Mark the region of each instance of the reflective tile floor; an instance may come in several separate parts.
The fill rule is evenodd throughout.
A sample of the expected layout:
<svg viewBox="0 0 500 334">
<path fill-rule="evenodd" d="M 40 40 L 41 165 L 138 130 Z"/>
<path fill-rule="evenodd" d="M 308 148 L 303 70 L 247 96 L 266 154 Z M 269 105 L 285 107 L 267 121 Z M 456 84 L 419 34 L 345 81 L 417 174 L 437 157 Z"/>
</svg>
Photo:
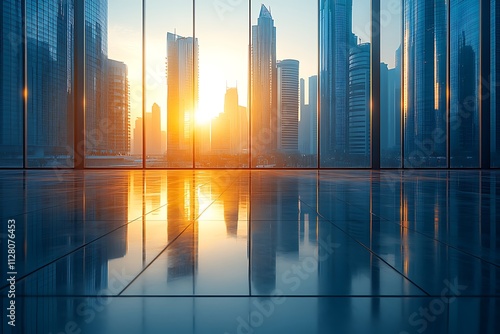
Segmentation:
<svg viewBox="0 0 500 334">
<path fill-rule="evenodd" d="M 4 333 L 339 333 L 468 333 L 500 333 L 500 173 L 475 171 L 149 171 L 46 171 L 0 171 L 1 266 L 2 328 Z"/>
</svg>

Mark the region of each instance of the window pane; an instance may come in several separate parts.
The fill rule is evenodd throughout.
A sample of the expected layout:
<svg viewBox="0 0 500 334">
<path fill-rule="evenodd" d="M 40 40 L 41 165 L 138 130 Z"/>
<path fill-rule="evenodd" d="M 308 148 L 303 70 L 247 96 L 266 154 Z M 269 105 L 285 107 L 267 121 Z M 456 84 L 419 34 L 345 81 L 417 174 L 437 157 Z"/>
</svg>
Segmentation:
<svg viewBox="0 0 500 334">
<path fill-rule="evenodd" d="M 136 114 L 142 110 L 141 45 L 141 1 L 137 0 L 118 1 L 114 0 L 104 1 L 92 0 L 86 2 L 86 59 L 86 93 L 86 167 L 138 167 L 142 165 L 141 157 L 142 149 L 133 147 L 131 140 L 131 126 L 136 118 L 131 119 L 131 108 Z"/>
<path fill-rule="evenodd" d="M 314 132 L 316 120 L 315 77 L 317 70 L 317 8 L 315 3 L 306 3 L 297 0 L 285 2 L 274 0 L 263 5 L 254 1 L 252 10 L 251 107 L 251 125 L 252 167 L 316 167 L 315 136 Z M 302 122 L 302 132 L 299 131 L 299 119 L 301 111 L 307 119 Z M 299 150 L 300 133 L 302 146 L 306 146 L 304 142 L 308 143 L 304 153 Z M 301 101 L 300 78 L 303 79 L 303 97 Z M 309 95 L 313 96 L 312 101 L 304 98 Z M 306 105 L 309 112 L 304 111 Z"/>
<path fill-rule="evenodd" d="M 198 99 L 198 40 L 193 38 L 193 5 L 192 1 L 154 0 L 148 0 L 146 6 L 146 110 L 151 116 L 146 115 L 146 151 L 148 156 L 147 167 L 193 168 L 193 152 L 194 118 L 195 106 Z M 147 121 L 150 116 L 152 121 Z"/>
<path fill-rule="evenodd" d="M 322 167 L 370 167 L 370 86 L 371 82 L 370 71 L 370 48 L 371 33 L 370 28 L 371 0 L 340 1 L 322 0 L 320 4 L 320 75 L 321 107 L 320 120 L 321 146 L 320 150 Z"/>
<path fill-rule="evenodd" d="M 450 63 L 450 113 L 451 167 L 479 167 L 479 79 L 480 75 L 479 58 L 479 33 L 480 29 L 479 14 L 480 1 L 470 0 L 454 0 L 450 2 L 451 10 Z"/>
<path fill-rule="evenodd" d="M 447 167 L 447 128 L 446 97 L 447 75 L 447 0 L 431 0 L 419 1 L 405 0 L 403 24 L 404 29 L 403 64 L 404 68 L 403 77 L 403 108 L 405 125 L 405 168 L 437 167 Z"/>
<path fill-rule="evenodd" d="M 199 99 L 195 114 L 196 167 L 241 168 L 249 166 L 248 142 L 248 131 L 249 127 L 248 118 L 248 28 L 248 3 L 244 1 L 237 1 L 232 4 L 217 4 L 210 0 L 196 1 L 196 36 L 199 42 Z"/>
<path fill-rule="evenodd" d="M 402 8 L 403 4 L 402 0 L 381 0 L 381 80 L 380 84 L 381 94 L 381 164 L 382 168 L 402 168 L 401 149 L 401 75 L 402 59 L 401 55 L 402 29 L 401 25 L 402 19 Z"/>
<path fill-rule="evenodd" d="M 0 81 L 0 167 L 22 167 L 23 163 L 23 142 L 22 138 L 23 132 L 23 104 L 22 95 L 23 89 L 22 64 L 22 29 L 21 2 L 13 0 L 8 0 L 3 2 L 0 8 L 0 29 L 2 32 L 2 43 L 0 43 L 0 72 L 1 74 Z"/>
<path fill-rule="evenodd" d="M 26 13 L 27 27 L 28 105 L 28 167 L 73 167 L 72 155 L 73 149 L 73 58 L 74 38 L 73 34 L 74 14 L 74 1 L 56 1 L 45 0 L 36 2 L 28 1 Z"/>
<path fill-rule="evenodd" d="M 491 54 L 491 88 L 490 86 L 491 100 L 491 150 L 492 154 L 491 159 L 491 166 L 496 168 L 500 167 L 500 119 L 499 108 L 497 104 L 497 101 L 500 95 L 500 86 L 497 81 L 500 80 L 500 55 L 499 57 L 500 49 L 500 1 L 495 0 L 491 0 L 491 48 L 490 46 Z"/>
</svg>

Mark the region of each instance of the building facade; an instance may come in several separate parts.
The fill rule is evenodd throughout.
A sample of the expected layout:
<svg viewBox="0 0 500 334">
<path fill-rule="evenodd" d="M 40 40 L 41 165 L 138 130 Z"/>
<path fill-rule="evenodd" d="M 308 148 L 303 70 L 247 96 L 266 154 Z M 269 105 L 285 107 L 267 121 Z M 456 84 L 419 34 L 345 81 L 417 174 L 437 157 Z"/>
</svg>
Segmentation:
<svg viewBox="0 0 500 334">
<path fill-rule="evenodd" d="M 414 168 L 429 167 L 446 167 L 447 145 L 446 138 L 447 102 L 446 98 L 447 76 L 447 0 L 430 0 L 414 1 L 406 0 L 404 4 L 403 23 L 403 51 L 404 57 L 403 80 L 403 111 L 405 119 L 405 166 Z"/>
<path fill-rule="evenodd" d="M 348 152 L 348 109 L 349 95 L 348 91 L 349 73 L 349 50 L 356 44 L 352 29 L 352 0 L 320 0 L 319 49 L 320 89 L 320 103 L 321 109 L 320 116 L 321 132 L 320 145 L 321 162 L 324 167 L 343 166 L 347 165 L 346 156 Z"/>
<path fill-rule="evenodd" d="M 167 33 L 167 158 L 169 163 L 175 161 L 183 163 L 191 160 L 194 123 L 194 114 L 198 99 L 198 41 L 190 37 L 184 37 L 171 33 Z"/>
<path fill-rule="evenodd" d="M 348 141 L 349 155 L 359 163 L 363 165 L 368 163 L 370 152 L 370 43 L 363 43 L 351 48 L 349 56 L 349 86 Z"/>
<path fill-rule="evenodd" d="M 252 156 L 256 157 L 274 152 L 277 148 L 277 78 L 276 55 L 276 29 L 274 25 L 274 21 L 269 10 L 263 5 L 262 5 L 257 25 L 252 26 L 251 69 L 251 124 Z"/>
<path fill-rule="evenodd" d="M 278 101 L 277 126 L 278 146 L 278 150 L 283 153 L 298 153 L 298 138 L 299 100 L 299 61 L 291 59 L 288 59 L 277 62 L 278 93 L 277 96 Z"/>
<path fill-rule="evenodd" d="M 108 59 L 107 70 L 107 97 L 108 113 L 110 122 L 109 127 L 107 148 L 108 154 L 115 155 L 128 155 L 130 152 L 130 101 L 129 92 L 128 69 L 126 64 L 112 59 Z"/>
</svg>

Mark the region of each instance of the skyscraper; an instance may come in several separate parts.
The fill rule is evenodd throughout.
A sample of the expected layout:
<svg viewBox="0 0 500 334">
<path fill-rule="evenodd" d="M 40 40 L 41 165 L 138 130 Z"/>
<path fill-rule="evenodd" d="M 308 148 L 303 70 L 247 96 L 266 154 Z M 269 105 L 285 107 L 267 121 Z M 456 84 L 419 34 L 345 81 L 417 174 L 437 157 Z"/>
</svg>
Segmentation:
<svg viewBox="0 0 500 334">
<path fill-rule="evenodd" d="M 479 167 L 479 116 L 480 112 L 479 101 L 480 89 L 479 85 L 480 81 L 480 2 L 468 0 L 450 2 L 450 132 L 450 162 L 452 167 Z"/>
<path fill-rule="evenodd" d="M 276 56 L 276 29 L 274 25 L 274 21 L 268 9 L 262 5 L 257 25 L 252 26 L 251 75 L 251 113 L 252 123 L 251 128 L 252 150 L 252 155 L 256 157 L 263 154 L 271 153 L 277 149 L 277 79 Z"/>
<path fill-rule="evenodd" d="M 356 158 L 357 163 L 367 164 L 370 153 L 370 43 L 363 43 L 351 48 L 349 58 L 349 102 L 348 123 L 349 127 L 348 132 L 348 139 L 349 154 Z"/>
<path fill-rule="evenodd" d="M 146 151 L 148 155 L 160 155 L 164 153 L 161 150 L 161 112 L 159 104 L 153 103 L 152 110 L 150 115 L 146 114 L 146 135 L 147 133 L 146 144 L 147 146 Z"/>
<path fill-rule="evenodd" d="M 298 129 L 299 107 L 299 61 L 291 59 L 287 59 L 277 62 L 278 94 L 277 93 L 278 104 L 277 122 L 278 148 L 279 151 L 289 153 L 298 153 Z"/>
<path fill-rule="evenodd" d="M 313 76 L 309 77 L 308 83 L 309 95 L 309 115 L 310 119 L 308 132 L 309 136 L 310 147 L 309 154 L 314 155 L 318 155 L 318 92 L 318 75 Z"/>
<path fill-rule="evenodd" d="M 299 90 L 300 107 L 299 110 L 300 116 L 298 132 L 299 132 L 299 152 L 302 154 L 309 154 L 310 143 L 308 130 L 310 126 L 310 115 L 309 104 L 305 104 L 305 80 L 301 77 L 299 85 L 300 85 Z"/>
<path fill-rule="evenodd" d="M 237 87 L 227 88 L 224 103 L 224 112 L 219 114 L 218 117 L 214 118 L 211 123 L 211 147 L 212 153 L 227 154 L 237 155 L 238 154 L 242 154 L 247 147 L 248 138 L 248 121 L 245 108 L 239 105 L 238 92 Z"/>
<path fill-rule="evenodd" d="M 496 83 L 500 78 L 500 1 L 495 0 L 491 0 L 491 79 L 491 83 Z M 500 96 L 500 85 L 491 86 L 491 126 L 492 124 L 491 133 L 491 140 L 492 162 L 492 167 L 500 167 L 500 109 L 497 103 Z"/>
<path fill-rule="evenodd" d="M 192 146 L 194 123 L 193 118 L 198 99 L 198 40 L 191 37 L 183 37 L 171 33 L 167 33 L 167 153 L 169 163 L 180 161 L 186 163 L 190 158 L 192 150 Z"/>
<path fill-rule="evenodd" d="M 401 153 L 401 46 L 395 51 L 395 68 L 389 68 L 387 64 L 381 62 L 381 82 L 380 86 L 381 90 L 381 135 L 381 163 L 384 167 L 397 168 L 401 166 L 401 161 L 400 157 Z"/>
<path fill-rule="evenodd" d="M 73 115 L 73 48 L 74 44 L 73 27 L 74 6 L 72 1 L 54 1 L 44 0 L 35 2 L 30 0 L 30 5 L 26 9 L 26 23 L 28 28 L 26 37 L 27 47 L 27 76 L 28 150 L 28 155 L 33 166 L 44 166 L 47 162 L 47 158 L 52 159 L 56 156 L 70 154 L 67 148 L 72 143 Z"/>
<path fill-rule="evenodd" d="M 107 154 L 108 131 L 105 124 L 109 124 L 110 119 L 108 114 L 107 105 L 107 90 L 106 90 L 108 46 L 108 29 L 107 25 L 108 19 L 108 0 L 91 0 L 85 2 L 85 81 L 86 79 L 85 94 L 86 129 L 87 137 L 86 149 L 88 155 L 100 155 Z"/>
<path fill-rule="evenodd" d="M 341 161 L 333 161 L 334 158 L 344 158 L 348 148 L 348 102 L 349 62 L 348 58 L 350 48 L 356 44 L 352 31 L 352 0 L 320 0 L 320 9 L 319 53 L 320 79 L 321 118 L 320 122 L 321 130 L 321 139 L 320 137 L 322 164 L 326 166 L 339 165 L 345 164 Z"/>
<path fill-rule="evenodd" d="M 140 116 L 135 120 L 134 133 L 133 139 L 134 145 L 133 154 L 137 155 L 141 155 L 143 151 L 143 120 Z"/>
<path fill-rule="evenodd" d="M 23 112 L 22 95 L 23 90 L 22 65 L 22 48 L 23 44 L 22 37 L 22 25 L 21 2 L 13 0 L 4 0 L 0 9 L 0 30 L 2 35 L 0 42 L 0 157 L 0 166 L 14 166 L 18 167 L 22 166 L 22 138 L 23 128 L 22 116 Z"/>
<path fill-rule="evenodd" d="M 108 154 L 117 155 L 127 155 L 130 151 L 130 110 L 129 91 L 128 72 L 127 65 L 116 60 L 108 59 L 107 70 L 107 102 L 108 106 L 107 111 L 109 119 L 108 134 L 108 142 L 107 144 Z"/>
<path fill-rule="evenodd" d="M 403 103 L 405 122 L 405 166 L 414 168 L 423 167 L 446 167 L 446 140 L 442 139 L 447 130 L 446 125 L 447 44 L 447 0 L 425 0 L 419 1 L 405 0 L 403 24 L 404 36 Z"/>
<path fill-rule="evenodd" d="M 301 78 L 300 85 L 300 111 L 299 134 L 299 150 L 301 154 L 310 155 L 317 155 L 317 111 L 318 91 L 317 76 L 311 76 L 308 80 L 308 104 L 305 103 L 305 80 Z"/>
<path fill-rule="evenodd" d="M 248 122 L 245 108 L 244 110 L 239 104 L 238 91 L 237 87 L 226 89 L 224 108 L 224 113 L 228 115 L 229 127 L 225 131 L 229 133 L 229 153 L 234 154 L 241 154 L 246 147 L 248 140 Z"/>
</svg>

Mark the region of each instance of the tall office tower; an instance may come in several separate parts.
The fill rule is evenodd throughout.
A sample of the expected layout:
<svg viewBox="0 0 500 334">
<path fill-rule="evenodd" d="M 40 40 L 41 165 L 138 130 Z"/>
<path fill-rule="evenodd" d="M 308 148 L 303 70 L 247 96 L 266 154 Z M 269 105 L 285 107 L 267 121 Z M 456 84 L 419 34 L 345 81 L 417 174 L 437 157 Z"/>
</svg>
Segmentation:
<svg viewBox="0 0 500 334">
<path fill-rule="evenodd" d="M 447 37 L 447 0 L 424 0 L 420 1 L 404 0 L 403 37 L 404 44 L 403 95 L 403 103 L 405 122 L 405 167 L 446 167 L 446 144 L 445 135 L 447 131 L 446 122 Z"/>
<path fill-rule="evenodd" d="M 396 52 L 396 67 L 389 69 L 387 64 L 381 62 L 381 81 L 380 85 L 381 91 L 380 96 L 381 106 L 380 110 L 381 114 L 381 162 L 384 167 L 400 167 L 400 156 L 401 148 L 400 144 L 401 132 L 401 80 L 400 59 L 398 59 L 400 52 L 400 47 Z"/>
<path fill-rule="evenodd" d="M 225 96 L 224 107 L 224 112 L 211 121 L 211 147 L 212 153 L 226 154 L 230 154 L 234 155 L 238 154 L 242 154 L 247 147 L 246 145 L 248 140 L 248 122 L 246 112 L 246 108 L 239 106 L 238 92 L 237 88 L 227 88 Z"/>
<path fill-rule="evenodd" d="M 85 92 L 86 127 L 87 139 L 86 146 L 87 154 L 107 154 L 107 139 L 108 133 L 106 125 L 110 121 L 107 109 L 107 99 L 106 88 L 108 44 L 107 36 L 108 8 L 108 0 L 91 0 L 85 2 L 85 73 L 86 77 Z"/>
<path fill-rule="evenodd" d="M 22 118 L 23 112 L 22 95 L 23 89 L 22 66 L 22 25 L 21 2 L 13 0 L 4 0 L 0 8 L 0 29 L 1 33 L 0 48 L 0 157 L 0 166 L 5 166 L 18 167 L 22 166 L 23 140 L 22 142 L 23 124 Z"/>
<path fill-rule="evenodd" d="M 262 5 L 257 25 L 252 26 L 251 77 L 251 116 L 252 120 L 251 124 L 252 155 L 256 157 L 263 154 L 271 153 L 277 149 L 277 79 L 276 56 L 276 29 L 274 25 L 274 21 L 268 9 Z"/>
<path fill-rule="evenodd" d="M 320 71 L 320 81 L 321 117 L 320 121 L 321 129 L 321 139 L 320 137 L 322 163 L 325 167 L 334 165 L 338 166 L 343 165 L 342 159 L 347 152 L 348 146 L 348 111 L 349 49 L 356 44 L 352 31 L 352 0 L 320 0 L 320 29 L 319 33 Z M 334 162 L 335 158 L 341 159 Z"/>
<path fill-rule="evenodd" d="M 479 133 L 479 117 L 480 109 L 479 104 L 480 86 L 480 2 L 468 0 L 450 2 L 450 112 L 450 159 L 452 167 L 479 167 L 480 138 Z"/>
<path fill-rule="evenodd" d="M 229 154 L 241 154 L 246 147 L 246 143 L 248 142 L 248 122 L 245 108 L 244 110 L 239 104 L 238 91 L 237 87 L 226 89 L 224 108 L 224 113 L 228 115 L 229 128 L 225 130 L 229 135 Z"/>
<path fill-rule="evenodd" d="M 34 166 L 44 165 L 44 159 L 56 156 L 69 154 L 67 147 L 72 146 L 73 92 L 73 48 L 74 44 L 73 27 L 74 6 L 72 1 L 30 1 L 26 9 L 27 38 L 27 86 L 28 102 L 27 107 L 28 119 L 28 155 Z M 4 56 L 10 57 L 8 51 Z M 18 98 L 20 93 L 14 93 Z"/>
<path fill-rule="evenodd" d="M 490 48 L 491 52 L 491 83 L 496 83 L 500 78 L 500 1 L 495 0 L 491 0 L 491 32 L 490 30 L 491 38 L 491 44 Z M 491 86 L 490 90 L 491 90 L 491 137 L 492 167 L 500 167 L 500 109 L 497 104 L 500 94 L 500 85 Z"/>
<path fill-rule="evenodd" d="M 305 81 L 302 77 L 300 80 L 299 95 L 300 93 L 300 110 L 299 108 L 300 117 L 298 130 L 299 144 L 299 152 L 302 154 L 309 154 L 310 143 L 309 138 L 310 118 L 309 104 L 305 104 Z"/>
<path fill-rule="evenodd" d="M 362 162 L 366 163 L 365 159 L 368 160 L 370 156 L 370 43 L 364 43 L 351 48 L 349 58 L 349 123 L 348 140 L 349 154 L 356 158 L 356 162 Z"/>
<path fill-rule="evenodd" d="M 401 67 L 401 46 L 396 50 L 395 57 L 395 68 L 389 69 L 388 72 L 388 113 L 386 121 L 387 123 L 387 139 L 386 144 L 389 149 L 394 149 L 398 152 L 400 152 L 401 140 Z"/>
<path fill-rule="evenodd" d="M 310 115 L 309 130 L 309 135 L 310 149 L 309 154 L 313 155 L 317 155 L 318 145 L 318 75 L 309 77 L 308 87 L 309 91 L 309 111 Z"/>
<path fill-rule="evenodd" d="M 164 153 L 161 150 L 161 113 L 160 106 L 154 102 L 151 113 L 146 113 L 146 151 L 148 155 L 160 155 Z"/>
<path fill-rule="evenodd" d="M 167 33 L 167 154 L 169 162 L 180 161 L 185 163 L 191 159 L 194 124 L 194 113 L 198 100 L 198 79 L 199 75 L 198 62 L 198 40 L 191 37 L 183 37 L 171 33 Z"/>
<path fill-rule="evenodd" d="M 317 76 L 311 76 L 308 80 L 308 104 L 305 104 L 305 80 L 301 78 L 300 85 L 300 110 L 299 133 L 299 150 L 301 154 L 310 155 L 317 155 L 317 123 L 318 103 Z"/>
<path fill-rule="evenodd" d="M 298 129 L 299 107 L 299 61 L 291 59 L 288 59 L 277 62 L 278 93 L 277 95 L 278 103 L 277 124 L 278 146 L 278 150 L 282 152 L 291 153 L 298 153 Z"/>
<path fill-rule="evenodd" d="M 135 122 L 133 141 L 134 143 L 133 148 L 134 146 L 133 153 L 135 155 L 142 155 L 142 151 L 143 147 L 142 148 L 143 138 L 143 119 L 140 117 L 138 117 Z"/>
<path fill-rule="evenodd" d="M 107 99 L 108 107 L 107 111 L 109 120 L 108 125 L 108 138 L 107 149 L 110 155 L 128 155 L 130 152 L 130 104 L 129 91 L 128 72 L 127 65 L 116 60 L 108 59 L 107 70 Z"/>
</svg>

